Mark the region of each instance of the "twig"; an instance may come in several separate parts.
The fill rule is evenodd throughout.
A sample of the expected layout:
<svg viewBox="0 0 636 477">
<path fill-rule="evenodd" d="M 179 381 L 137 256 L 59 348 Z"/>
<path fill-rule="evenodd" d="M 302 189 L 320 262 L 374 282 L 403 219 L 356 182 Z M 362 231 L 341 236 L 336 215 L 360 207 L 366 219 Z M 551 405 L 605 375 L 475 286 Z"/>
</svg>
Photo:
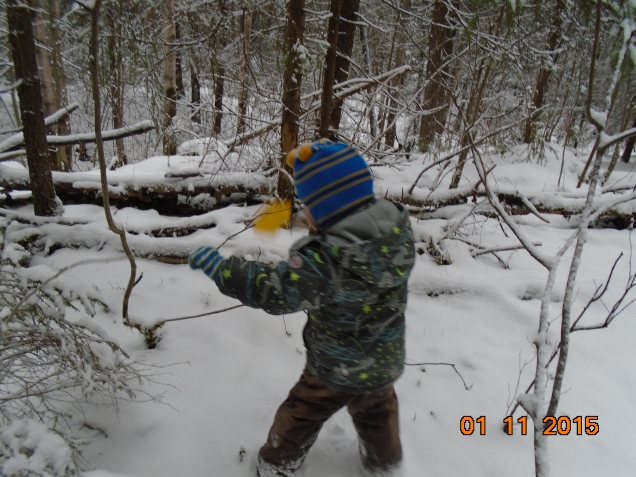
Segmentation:
<svg viewBox="0 0 636 477">
<path fill-rule="evenodd" d="M 433 362 L 421 363 L 405 363 L 407 362 L 403 363 L 407 366 L 415 366 L 436 365 L 440 365 L 451 366 L 462 381 L 464 386 L 467 391 L 471 389 L 473 386 L 473 383 L 468 387 L 464 379 L 457 369 L 455 364 L 449 363 L 437 363 Z"/>
<path fill-rule="evenodd" d="M 36 293 L 42 290 L 44 286 L 65 272 L 78 266 L 114 262 L 124 260 L 124 257 L 115 257 L 117 258 L 101 259 L 94 259 L 86 260 L 74 263 L 61 269 L 55 274 L 41 283 L 38 287 L 33 289 L 18 302 L 6 319 L 8 323 L 13 316 L 23 303 L 24 303 Z"/>
<path fill-rule="evenodd" d="M 198 318 L 211 315 L 217 314 L 228 311 L 245 306 L 246 305 L 240 304 L 227 308 L 201 314 L 183 317 L 174 318 L 166 319 L 160 321 L 154 326 L 157 327 L 163 326 L 164 323 L 170 322 L 181 321 L 185 320 Z"/>
</svg>

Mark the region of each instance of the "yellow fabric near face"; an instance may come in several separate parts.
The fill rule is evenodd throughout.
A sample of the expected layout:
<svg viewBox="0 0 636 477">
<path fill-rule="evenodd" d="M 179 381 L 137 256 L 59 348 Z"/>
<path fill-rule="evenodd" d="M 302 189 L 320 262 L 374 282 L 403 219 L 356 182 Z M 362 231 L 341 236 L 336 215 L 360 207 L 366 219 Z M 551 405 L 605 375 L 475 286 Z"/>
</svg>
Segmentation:
<svg viewBox="0 0 636 477">
<path fill-rule="evenodd" d="M 288 200 L 283 201 L 279 200 L 274 201 L 266 204 L 265 209 L 260 209 L 254 222 L 254 230 L 256 234 L 273 234 L 280 228 L 289 223 L 291 216 L 291 202 Z"/>
</svg>

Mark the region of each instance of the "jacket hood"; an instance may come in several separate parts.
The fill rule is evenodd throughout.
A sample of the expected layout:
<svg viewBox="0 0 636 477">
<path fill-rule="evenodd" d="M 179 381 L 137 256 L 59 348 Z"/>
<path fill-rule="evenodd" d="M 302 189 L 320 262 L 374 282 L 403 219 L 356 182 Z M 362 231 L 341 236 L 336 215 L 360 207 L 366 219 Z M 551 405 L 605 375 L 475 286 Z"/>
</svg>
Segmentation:
<svg viewBox="0 0 636 477">
<path fill-rule="evenodd" d="M 331 247 L 330 254 L 339 259 L 342 266 L 354 276 L 359 277 L 361 282 L 371 284 L 379 290 L 394 288 L 405 284 L 414 264 L 414 243 L 408 213 L 401 206 L 382 199 L 376 199 L 373 203 L 359 210 L 323 231 L 326 241 Z M 374 290 L 366 290 L 374 294 Z"/>
</svg>

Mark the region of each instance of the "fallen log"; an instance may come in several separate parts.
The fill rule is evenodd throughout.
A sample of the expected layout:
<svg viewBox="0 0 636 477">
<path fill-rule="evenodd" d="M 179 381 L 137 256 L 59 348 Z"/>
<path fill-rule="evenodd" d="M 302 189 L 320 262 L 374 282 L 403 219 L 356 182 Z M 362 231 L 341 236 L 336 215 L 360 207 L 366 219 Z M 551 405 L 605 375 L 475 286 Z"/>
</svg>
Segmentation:
<svg viewBox="0 0 636 477">
<path fill-rule="evenodd" d="M 117 208 L 134 207 L 142 210 L 155 209 L 162 215 L 183 217 L 202 214 L 225 206 L 230 203 L 261 203 L 275 188 L 275 177 L 260 173 L 216 173 L 200 168 L 196 173 L 159 175 L 123 174 L 116 171 L 109 173 L 108 178 L 110 199 Z M 500 189 L 496 195 L 511 215 L 534 214 L 545 222 L 549 220 L 543 214 L 557 214 L 568 218 L 578 215 L 584 207 L 585 197 L 581 192 L 543 192 L 526 194 L 514 189 Z M 486 195 L 480 182 L 463 188 L 427 190 L 418 187 L 409 195 L 405 188 L 390 188 L 381 196 L 408 206 L 413 212 L 423 217 L 445 206 L 473 202 Z M 92 172 L 84 173 L 52 172 L 57 195 L 66 204 L 87 203 L 101 205 L 101 194 L 98 174 Z M 636 219 L 636 204 L 629 202 L 612 208 L 602 214 L 593 226 L 599 228 L 629 228 Z M 29 190 L 28 172 L 0 165 L 0 186 L 8 190 Z M 597 210 L 621 195 L 613 187 L 596 199 Z M 187 235 L 189 229 L 167 230 L 164 236 Z M 495 212 L 485 207 L 478 213 L 490 215 Z"/>
<path fill-rule="evenodd" d="M 112 204 L 118 208 L 133 207 L 143 210 L 154 209 L 162 215 L 175 216 L 184 216 L 197 215 L 237 202 L 262 202 L 262 196 L 267 196 L 275 187 L 275 177 L 268 177 L 263 174 L 229 173 L 218 174 L 205 173 L 196 177 L 164 177 L 159 174 L 149 175 L 119 173 L 115 172 L 108 173 L 109 195 Z M 100 177 L 97 171 L 84 173 L 52 172 L 53 180 L 57 196 L 66 204 L 102 204 Z M 28 172 L 0 165 L 0 186 L 8 190 L 30 190 Z"/>
</svg>

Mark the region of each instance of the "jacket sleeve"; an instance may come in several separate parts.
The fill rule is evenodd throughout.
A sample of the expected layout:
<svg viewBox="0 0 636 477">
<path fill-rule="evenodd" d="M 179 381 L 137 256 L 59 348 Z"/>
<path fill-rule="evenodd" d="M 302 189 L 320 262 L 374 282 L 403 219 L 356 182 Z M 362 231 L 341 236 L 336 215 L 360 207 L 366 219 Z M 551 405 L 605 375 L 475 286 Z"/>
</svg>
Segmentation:
<svg viewBox="0 0 636 477">
<path fill-rule="evenodd" d="M 222 293 L 237 299 L 247 306 L 262 309 L 268 313 L 276 315 L 296 312 L 301 310 L 318 308 L 321 302 L 327 301 L 330 294 L 329 286 L 331 271 L 327 261 L 330 259 L 313 247 L 304 247 L 300 249 L 292 247 L 289 260 L 269 265 L 232 256 L 222 262 L 214 279 Z"/>
</svg>

